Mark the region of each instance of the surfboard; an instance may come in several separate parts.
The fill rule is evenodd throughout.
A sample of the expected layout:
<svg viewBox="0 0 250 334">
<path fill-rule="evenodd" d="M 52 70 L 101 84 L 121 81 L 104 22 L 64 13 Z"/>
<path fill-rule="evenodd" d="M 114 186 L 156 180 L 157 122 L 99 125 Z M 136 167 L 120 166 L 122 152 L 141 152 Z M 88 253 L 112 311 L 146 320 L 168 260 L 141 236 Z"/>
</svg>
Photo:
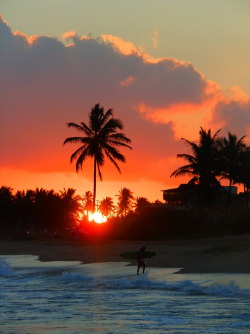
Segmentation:
<svg viewBox="0 0 250 334">
<path fill-rule="evenodd" d="M 125 259 L 137 259 L 138 255 L 139 252 L 137 251 L 131 251 L 129 252 L 125 252 L 120 254 L 121 257 Z M 150 258 L 156 255 L 156 253 L 151 251 L 145 251 L 144 254 L 144 258 Z"/>
</svg>

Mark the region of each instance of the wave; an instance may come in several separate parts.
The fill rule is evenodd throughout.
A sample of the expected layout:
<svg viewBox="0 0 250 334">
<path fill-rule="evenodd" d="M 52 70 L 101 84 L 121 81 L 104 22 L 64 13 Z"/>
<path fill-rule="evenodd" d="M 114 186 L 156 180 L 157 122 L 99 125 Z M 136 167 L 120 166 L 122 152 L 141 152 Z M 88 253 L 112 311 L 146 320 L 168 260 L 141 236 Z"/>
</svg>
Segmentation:
<svg viewBox="0 0 250 334">
<path fill-rule="evenodd" d="M 20 270 L 16 271 L 3 259 L 0 259 L 0 277 L 8 279 L 8 277 L 23 279 L 33 278 L 45 279 L 49 276 L 53 275 L 53 279 L 55 278 L 66 283 L 67 282 L 73 284 L 81 284 L 83 288 L 92 289 L 126 289 L 163 290 L 182 293 L 192 295 L 202 295 L 226 297 L 250 297 L 250 289 L 245 289 L 241 288 L 232 280 L 227 284 L 215 283 L 212 279 L 200 281 L 184 280 L 179 279 L 175 281 L 169 275 L 170 280 L 158 280 L 162 275 L 150 275 L 148 272 L 143 275 L 127 275 L 125 272 L 123 277 L 120 272 L 118 276 L 107 275 L 100 276 L 83 274 L 82 272 L 69 271 L 65 271 L 65 268 L 43 268 L 43 270 L 39 269 L 31 268 L 27 271 Z"/>
<path fill-rule="evenodd" d="M 0 260 L 0 276 L 8 277 L 10 276 L 14 276 L 15 274 L 14 270 L 4 261 L 2 260 Z"/>
<path fill-rule="evenodd" d="M 176 281 L 172 282 L 151 280 L 147 274 L 134 277 L 134 274 L 132 277 L 95 277 L 86 275 L 79 273 L 63 272 L 60 279 L 66 282 L 83 282 L 85 288 L 99 288 L 101 287 L 107 289 L 147 289 L 151 290 L 155 289 L 159 290 L 176 291 L 183 293 L 194 295 L 202 295 L 226 297 L 250 297 L 250 289 L 242 289 L 233 281 L 231 281 L 227 284 L 222 284 L 216 283 L 205 281 L 197 283 L 190 280 Z"/>
</svg>

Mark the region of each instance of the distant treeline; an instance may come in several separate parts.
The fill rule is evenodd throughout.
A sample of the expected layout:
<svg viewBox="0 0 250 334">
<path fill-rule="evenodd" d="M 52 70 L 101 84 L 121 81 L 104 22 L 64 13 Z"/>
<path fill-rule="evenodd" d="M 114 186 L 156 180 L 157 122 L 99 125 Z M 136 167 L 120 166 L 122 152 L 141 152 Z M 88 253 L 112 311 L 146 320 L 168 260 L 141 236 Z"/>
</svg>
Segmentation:
<svg viewBox="0 0 250 334">
<path fill-rule="evenodd" d="M 51 190 L 40 189 L 24 191 L 17 191 L 14 195 L 10 187 L 0 187 L 0 201 L 1 229 L 0 233 L 1 237 L 16 236 L 58 235 L 59 234 L 64 234 L 75 224 L 77 217 L 77 213 L 80 208 L 79 198 L 75 194 L 75 190 L 73 189 L 64 190 L 59 194 Z"/>
<path fill-rule="evenodd" d="M 10 187 L 0 187 L 1 238 L 22 238 L 53 237 L 63 237 L 82 238 L 88 240 L 99 238 L 141 240 L 163 239 L 177 237 L 199 236 L 250 233 L 250 222 L 249 193 L 234 196 L 230 208 L 230 214 L 226 216 L 227 204 L 222 202 L 218 210 L 218 205 L 207 208 L 195 208 L 188 210 L 175 210 L 167 208 L 161 203 L 151 203 L 137 199 L 137 206 L 122 214 L 118 211 L 110 217 L 106 223 L 98 224 L 88 221 L 86 215 L 79 215 L 83 210 L 82 198 L 75 194 L 75 189 L 69 189 L 57 193 L 52 190 L 39 189 L 13 193 Z"/>
</svg>

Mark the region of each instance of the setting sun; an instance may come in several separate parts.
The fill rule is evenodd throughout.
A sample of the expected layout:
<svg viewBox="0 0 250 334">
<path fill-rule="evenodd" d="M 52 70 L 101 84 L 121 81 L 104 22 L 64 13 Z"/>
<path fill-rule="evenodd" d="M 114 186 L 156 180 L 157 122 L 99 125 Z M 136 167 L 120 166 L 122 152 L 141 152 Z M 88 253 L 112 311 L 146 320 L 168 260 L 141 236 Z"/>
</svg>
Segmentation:
<svg viewBox="0 0 250 334">
<path fill-rule="evenodd" d="M 92 213 L 94 214 L 90 213 L 89 212 L 88 219 L 90 222 L 93 221 L 99 224 L 101 224 L 107 222 L 107 217 L 103 215 L 101 214 L 103 213 L 97 212 Z"/>
</svg>

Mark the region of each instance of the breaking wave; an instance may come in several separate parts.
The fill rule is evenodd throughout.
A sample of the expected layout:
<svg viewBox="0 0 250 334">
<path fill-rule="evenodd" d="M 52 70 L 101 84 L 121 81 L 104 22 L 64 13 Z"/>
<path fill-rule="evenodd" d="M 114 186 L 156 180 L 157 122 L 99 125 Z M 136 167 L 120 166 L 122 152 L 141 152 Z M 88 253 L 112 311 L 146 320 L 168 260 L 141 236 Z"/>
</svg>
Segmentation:
<svg viewBox="0 0 250 334">
<path fill-rule="evenodd" d="M 225 297 L 250 297 L 250 289 L 241 289 L 233 280 L 227 284 L 212 283 L 214 282 L 208 283 L 208 281 L 199 283 L 189 280 L 177 281 L 173 282 L 152 280 L 147 275 L 143 275 L 136 277 L 97 277 L 86 275 L 79 273 L 63 272 L 60 279 L 66 282 L 74 282 L 83 283 L 83 288 L 99 288 L 101 287 L 105 289 L 137 289 L 160 290 L 177 291 L 183 293 L 194 295 L 205 295 Z"/>
</svg>

